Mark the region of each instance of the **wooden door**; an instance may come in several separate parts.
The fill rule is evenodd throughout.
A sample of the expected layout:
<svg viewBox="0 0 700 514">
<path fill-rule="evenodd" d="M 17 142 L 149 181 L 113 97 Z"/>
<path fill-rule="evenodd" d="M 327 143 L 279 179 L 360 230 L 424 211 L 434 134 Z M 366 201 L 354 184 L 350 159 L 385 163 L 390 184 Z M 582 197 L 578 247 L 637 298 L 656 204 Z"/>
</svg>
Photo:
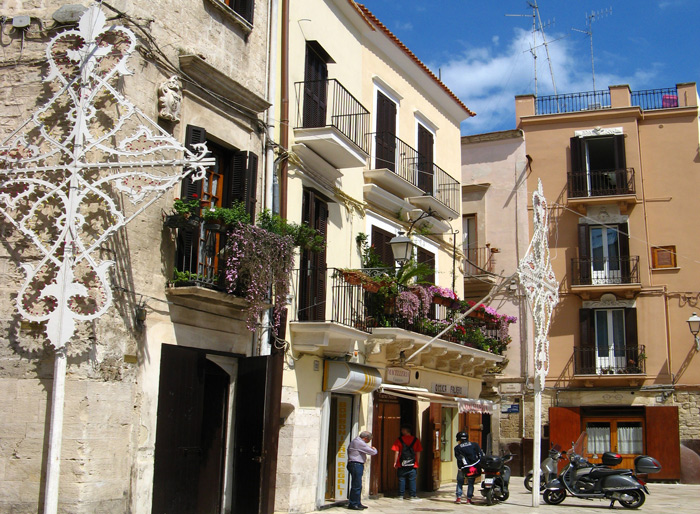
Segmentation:
<svg viewBox="0 0 700 514">
<path fill-rule="evenodd" d="M 571 449 L 572 443 L 576 441 L 581 433 L 581 413 L 579 407 L 549 407 L 550 438 L 551 444 L 560 446 L 563 450 L 567 451 Z M 560 472 L 566 464 L 565 459 L 561 459 L 558 463 L 559 467 Z"/>
<path fill-rule="evenodd" d="M 396 104 L 383 94 L 377 91 L 376 133 L 375 168 L 379 169 L 384 168 L 388 169 L 392 171 L 396 171 Z"/>
<path fill-rule="evenodd" d="M 400 434 L 401 416 L 401 410 L 398 401 L 393 397 L 379 393 L 375 393 L 375 410 L 373 426 L 373 444 L 378 450 L 377 456 L 373 457 L 371 463 L 370 494 L 386 493 L 395 494 L 398 489 L 397 471 L 394 467 L 394 453 L 391 449 L 394 442 Z"/>
<path fill-rule="evenodd" d="M 440 486 L 441 449 L 442 433 L 442 405 L 439 403 L 431 403 L 429 410 L 429 423 L 427 429 L 431 431 L 426 439 L 430 446 L 426 445 L 425 452 L 430 460 L 430 475 L 428 481 L 428 489 L 435 492 Z"/>
<path fill-rule="evenodd" d="M 204 352 L 195 349 L 166 345 L 162 345 L 161 366 L 159 385 L 158 416 L 154 462 L 152 513 L 220 512 L 222 499 L 228 400 L 229 376 L 213 362 L 207 360 Z"/>
<path fill-rule="evenodd" d="M 461 413 L 459 417 L 459 424 L 460 430 L 468 433 L 469 441 L 474 442 L 480 445 L 485 452 L 487 450 L 482 445 L 482 415 L 478 413 Z"/>
<path fill-rule="evenodd" d="M 678 406 L 654 406 L 645 408 L 645 452 L 659 461 L 662 467 L 661 472 L 648 476 L 654 480 L 680 480 L 680 443 Z"/>
</svg>

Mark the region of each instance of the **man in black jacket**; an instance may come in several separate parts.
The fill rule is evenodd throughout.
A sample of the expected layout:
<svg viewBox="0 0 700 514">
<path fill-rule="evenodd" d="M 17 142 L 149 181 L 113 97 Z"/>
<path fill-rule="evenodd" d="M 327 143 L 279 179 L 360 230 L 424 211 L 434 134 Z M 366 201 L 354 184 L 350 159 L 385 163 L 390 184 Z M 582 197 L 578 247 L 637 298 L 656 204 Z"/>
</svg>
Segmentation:
<svg viewBox="0 0 700 514">
<path fill-rule="evenodd" d="M 467 477 L 468 486 L 466 503 L 471 504 L 474 490 L 474 483 L 476 478 L 481 472 L 479 464 L 483 454 L 483 452 L 478 444 L 469 441 L 467 432 L 459 431 L 456 437 L 458 443 L 454 448 L 454 453 L 458 468 L 456 492 L 456 499 L 455 503 L 461 503 L 461 498 L 463 491 L 464 478 Z"/>
</svg>

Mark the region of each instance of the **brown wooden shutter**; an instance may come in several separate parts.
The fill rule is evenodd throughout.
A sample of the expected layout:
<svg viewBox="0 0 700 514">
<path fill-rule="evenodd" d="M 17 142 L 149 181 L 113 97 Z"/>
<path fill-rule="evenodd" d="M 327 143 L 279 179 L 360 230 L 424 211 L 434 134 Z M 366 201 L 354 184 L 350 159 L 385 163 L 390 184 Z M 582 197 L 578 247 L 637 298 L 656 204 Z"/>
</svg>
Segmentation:
<svg viewBox="0 0 700 514">
<path fill-rule="evenodd" d="M 255 215 L 257 200 L 257 188 L 258 166 L 258 156 L 252 152 L 248 152 L 247 157 L 247 165 L 244 183 L 244 199 L 246 210 L 250 215 L 251 219 L 251 222 L 255 223 Z"/>
<path fill-rule="evenodd" d="M 435 285 L 435 254 L 424 249 L 418 246 L 417 251 L 417 261 L 419 264 L 423 263 L 433 269 L 433 273 L 425 276 L 420 279 L 423 281 L 428 282 Z"/>
<path fill-rule="evenodd" d="M 396 130 L 396 104 L 383 94 L 377 91 L 376 136 L 376 148 L 375 167 L 379 169 L 384 168 L 388 169 L 392 171 L 396 171 L 396 138 L 395 134 Z"/>
<path fill-rule="evenodd" d="M 307 128 L 321 127 L 326 126 L 327 92 L 327 82 L 328 74 L 326 61 L 314 47 L 307 42 L 305 60 L 304 88 L 303 109 L 303 116 L 302 127 Z"/>
<path fill-rule="evenodd" d="M 315 272 L 315 314 L 314 319 L 319 320 L 328 320 L 331 316 L 326 307 L 327 270 L 326 255 L 325 247 L 322 251 L 312 252 L 312 259 Z M 315 201 L 315 214 L 313 226 L 327 241 L 328 205 L 324 202 L 317 199 Z"/>
<path fill-rule="evenodd" d="M 582 431 L 580 407 L 549 407 L 549 432 L 551 444 L 560 446 L 563 450 L 567 450 L 572 447 L 572 443 L 577 440 Z M 564 459 L 559 460 L 559 471 L 561 471 L 565 465 Z"/>
<path fill-rule="evenodd" d="M 175 266 L 178 271 L 189 271 L 193 273 L 198 273 L 198 233 L 188 230 L 179 230 L 178 234 Z M 186 130 L 185 145 L 191 152 L 196 152 L 194 145 L 206 142 L 206 130 L 201 127 L 191 125 L 187 125 Z M 181 198 L 189 200 L 197 197 L 201 199 L 202 195 L 202 181 L 193 181 L 190 174 L 183 179 L 181 187 Z"/>
<path fill-rule="evenodd" d="M 440 476 L 441 460 L 440 456 L 441 450 L 442 405 L 439 403 L 430 403 L 429 412 L 429 424 L 427 428 L 427 434 L 424 434 L 424 453 L 429 462 L 427 468 L 428 472 L 427 477 L 426 484 L 428 491 L 435 491 L 439 489 L 441 481 Z"/>
<path fill-rule="evenodd" d="M 419 123 L 418 128 L 418 187 L 422 189 L 425 193 L 433 194 L 433 177 L 434 173 L 433 162 L 433 147 L 434 141 L 433 134 Z"/>
<path fill-rule="evenodd" d="M 391 248 L 390 241 L 394 236 L 394 235 L 373 225 L 372 229 L 371 240 L 371 245 L 386 267 L 395 268 L 395 263 L 393 253 Z"/>
<path fill-rule="evenodd" d="M 579 262 L 578 269 L 579 277 L 572 277 L 574 281 L 578 278 L 580 285 L 586 285 L 591 283 L 591 272 L 590 237 L 590 228 L 588 224 L 579 224 L 578 229 L 579 249 L 578 247 Z M 576 269 L 571 271 L 575 273 Z"/>
<path fill-rule="evenodd" d="M 614 146 L 615 169 L 622 170 L 626 168 L 625 141 L 624 134 L 617 134 L 613 136 Z"/>
<path fill-rule="evenodd" d="M 571 137 L 570 142 L 571 172 L 586 172 L 585 146 L 585 140 L 579 137 Z"/>
<path fill-rule="evenodd" d="M 201 127 L 191 125 L 187 125 L 186 130 L 185 145 L 187 149 L 193 152 L 197 152 L 193 145 L 207 142 L 206 141 L 206 130 Z M 193 181 L 191 178 L 191 173 L 183 179 L 181 193 L 181 198 L 186 199 L 193 199 L 195 194 L 201 199 L 201 187 L 202 181 Z"/>
<path fill-rule="evenodd" d="M 626 356 L 627 361 L 625 366 L 638 366 L 638 342 L 637 319 L 637 308 L 624 308 L 625 334 Z"/>
<path fill-rule="evenodd" d="M 580 336 L 578 358 L 575 362 L 575 373 L 595 373 L 595 347 L 594 318 L 592 309 L 579 309 L 579 334 Z"/>
<path fill-rule="evenodd" d="M 646 406 L 645 411 L 645 453 L 657 459 L 662 467 L 661 472 L 648 476 L 655 480 L 680 480 L 680 443 L 678 406 Z"/>
</svg>

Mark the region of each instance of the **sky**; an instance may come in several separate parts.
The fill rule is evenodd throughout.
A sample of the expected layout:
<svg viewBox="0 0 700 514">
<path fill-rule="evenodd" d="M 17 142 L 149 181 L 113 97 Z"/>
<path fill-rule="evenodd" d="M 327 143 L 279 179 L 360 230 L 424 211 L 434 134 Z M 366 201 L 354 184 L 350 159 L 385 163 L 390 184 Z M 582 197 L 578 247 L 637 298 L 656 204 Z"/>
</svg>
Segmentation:
<svg viewBox="0 0 700 514">
<path fill-rule="evenodd" d="M 357 0 L 368 8 L 432 70 L 477 115 L 462 123 L 462 135 L 469 135 L 515 128 L 514 99 L 516 95 L 535 93 L 532 47 L 537 55 L 537 92 L 539 96 L 554 94 L 554 84 L 558 94 L 592 91 L 591 40 L 587 32 L 592 32 L 595 90 L 607 89 L 609 85 L 628 84 L 633 91 L 673 87 L 678 83 L 698 81 L 700 72 L 700 0 L 539 0 L 537 4 L 547 43 L 546 49 L 540 34 L 533 44 L 533 10 L 527 0 Z M 588 17 L 593 13 L 594 17 L 589 29 Z"/>
</svg>

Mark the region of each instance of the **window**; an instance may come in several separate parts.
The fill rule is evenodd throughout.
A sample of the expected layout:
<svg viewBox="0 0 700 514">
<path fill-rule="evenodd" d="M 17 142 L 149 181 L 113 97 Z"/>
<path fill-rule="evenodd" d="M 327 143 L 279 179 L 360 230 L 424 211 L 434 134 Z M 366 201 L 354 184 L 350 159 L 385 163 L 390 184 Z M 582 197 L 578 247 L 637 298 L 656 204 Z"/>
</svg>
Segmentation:
<svg viewBox="0 0 700 514">
<path fill-rule="evenodd" d="M 610 451 L 619 453 L 623 455 L 638 455 L 644 453 L 643 434 L 643 423 L 641 419 L 640 420 L 620 421 L 613 420 L 589 421 L 585 423 L 586 430 L 588 437 L 587 450 L 588 456 L 595 455 L 600 459 L 603 453 Z"/>
<path fill-rule="evenodd" d="M 598 285 L 627 284 L 632 283 L 633 274 L 636 282 L 637 278 L 636 260 L 631 259 L 629 252 L 629 230 L 627 222 L 622 224 L 600 226 L 584 224 L 579 224 L 579 268 L 574 280 L 579 280 L 578 285 Z"/>
<path fill-rule="evenodd" d="M 676 251 L 675 245 L 670 246 L 664 246 L 652 247 L 652 268 L 658 269 L 669 268 L 677 268 Z"/>
<path fill-rule="evenodd" d="M 571 157 L 571 173 L 569 183 L 569 196 L 574 197 L 600 196 L 628 194 L 629 190 L 627 178 L 624 135 L 620 134 L 589 137 L 574 137 L 570 139 Z"/>
<path fill-rule="evenodd" d="M 238 14 L 249 23 L 252 24 L 253 22 L 254 4 L 254 0 L 221 0 L 225 5 L 229 6 L 232 10 Z"/>
<path fill-rule="evenodd" d="M 207 170 L 204 180 L 194 181 L 188 176 L 182 182 L 181 197 L 186 199 L 201 198 L 203 209 L 211 206 L 230 207 L 236 202 L 242 202 L 254 222 L 257 193 L 257 176 L 258 156 L 250 152 L 244 152 L 225 147 L 208 140 L 205 128 L 188 125 L 186 129 L 186 146 L 191 149 L 194 144 L 206 142 L 211 154 L 215 159 L 215 164 Z M 178 236 L 176 268 L 180 271 L 188 271 L 208 282 L 219 283 L 220 252 L 225 247 L 225 235 L 206 230 L 202 224 L 196 232 L 180 231 Z"/>
<path fill-rule="evenodd" d="M 575 349 L 575 374 L 595 374 L 640 373 L 642 369 L 639 357 L 640 353 L 638 345 L 637 326 L 637 316 L 635 308 L 614 308 L 610 309 L 580 309 L 580 342 L 579 347 Z"/>
</svg>

